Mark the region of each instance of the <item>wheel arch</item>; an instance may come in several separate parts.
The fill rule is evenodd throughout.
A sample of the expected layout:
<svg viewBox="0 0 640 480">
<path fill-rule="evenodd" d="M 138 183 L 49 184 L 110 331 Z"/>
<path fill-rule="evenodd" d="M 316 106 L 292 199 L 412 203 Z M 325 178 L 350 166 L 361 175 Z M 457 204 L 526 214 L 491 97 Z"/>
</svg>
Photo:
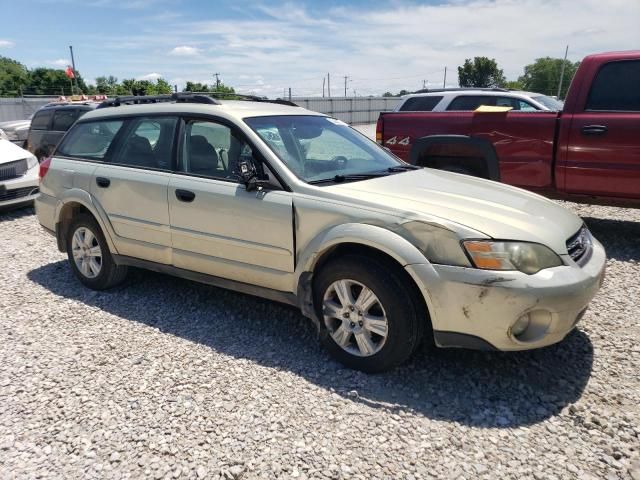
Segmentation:
<svg viewBox="0 0 640 480">
<path fill-rule="evenodd" d="M 443 164 L 462 167 L 476 172 L 481 177 L 500 182 L 500 172 L 498 156 L 492 143 L 485 139 L 472 137 L 465 135 L 433 135 L 419 138 L 414 142 L 410 152 L 409 160 L 412 164 L 440 169 Z M 448 160 L 430 161 L 428 154 L 429 150 L 441 148 L 454 153 L 462 153 L 443 157 Z M 475 153 L 472 157 L 469 153 Z"/>
<path fill-rule="evenodd" d="M 112 253 L 118 253 L 112 240 L 113 229 L 107 219 L 106 213 L 94 202 L 90 194 L 84 190 L 76 189 L 68 189 L 63 195 L 56 209 L 55 216 L 55 227 L 58 249 L 62 252 L 66 252 L 66 236 L 69 225 L 73 218 L 80 213 L 84 213 L 90 215 L 96 220 L 102 231 L 108 244 L 109 248 Z"/>
<path fill-rule="evenodd" d="M 321 321 L 316 316 L 313 300 L 313 285 L 314 273 L 332 260 L 348 254 L 357 254 L 366 256 L 398 268 L 399 273 L 415 288 L 415 293 L 420 300 L 425 310 L 426 315 L 425 322 L 431 321 L 432 303 L 425 288 L 417 284 L 416 280 L 404 267 L 410 264 L 428 264 L 429 262 L 425 257 L 414 245 L 394 232 L 378 226 L 365 224 L 343 224 L 320 234 L 311 242 L 299 257 L 298 268 L 295 277 L 297 288 L 298 303 L 304 315 L 312 319 L 319 330 Z"/>
</svg>

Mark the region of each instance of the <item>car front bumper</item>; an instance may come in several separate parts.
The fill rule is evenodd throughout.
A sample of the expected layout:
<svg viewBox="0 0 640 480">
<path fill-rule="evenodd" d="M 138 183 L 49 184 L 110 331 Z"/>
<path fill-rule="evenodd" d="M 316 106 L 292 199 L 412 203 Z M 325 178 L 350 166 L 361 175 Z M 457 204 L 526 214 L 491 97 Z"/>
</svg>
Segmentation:
<svg viewBox="0 0 640 480">
<path fill-rule="evenodd" d="M 35 200 L 38 195 L 39 180 L 38 176 L 39 168 L 37 165 L 27 171 L 23 176 L 13 179 L 0 182 L 0 208 L 21 204 Z"/>
<path fill-rule="evenodd" d="M 591 257 L 583 266 L 579 266 L 567 257 L 563 257 L 568 266 L 549 268 L 532 275 L 509 271 L 490 271 L 461 267 L 419 264 L 406 266 L 407 271 L 417 282 L 427 300 L 436 344 L 443 347 L 462 347 L 508 351 L 538 348 L 559 342 L 574 328 L 602 284 L 606 261 L 605 251 L 601 244 L 594 239 Z M 528 314 L 529 325 L 523 334 L 516 335 L 514 328 L 515 321 Z"/>
</svg>

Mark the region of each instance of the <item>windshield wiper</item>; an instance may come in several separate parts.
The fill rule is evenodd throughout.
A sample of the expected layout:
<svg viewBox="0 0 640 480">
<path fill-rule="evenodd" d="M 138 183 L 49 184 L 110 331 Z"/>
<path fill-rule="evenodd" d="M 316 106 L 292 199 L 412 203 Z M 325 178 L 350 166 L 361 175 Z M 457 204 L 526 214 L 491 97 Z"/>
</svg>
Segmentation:
<svg viewBox="0 0 640 480">
<path fill-rule="evenodd" d="M 400 172 L 404 171 L 421 169 L 422 167 L 417 166 L 415 165 L 408 164 L 404 165 L 401 165 L 390 167 L 386 170 L 389 172 L 393 172 L 392 173 L 396 172 Z"/>
<path fill-rule="evenodd" d="M 386 172 L 375 172 L 364 174 L 335 175 L 334 177 L 309 181 L 308 183 L 313 185 L 327 183 L 341 183 L 347 181 L 353 181 L 364 180 L 378 177 L 387 176 L 389 172 L 385 171 Z"/>
</svg>

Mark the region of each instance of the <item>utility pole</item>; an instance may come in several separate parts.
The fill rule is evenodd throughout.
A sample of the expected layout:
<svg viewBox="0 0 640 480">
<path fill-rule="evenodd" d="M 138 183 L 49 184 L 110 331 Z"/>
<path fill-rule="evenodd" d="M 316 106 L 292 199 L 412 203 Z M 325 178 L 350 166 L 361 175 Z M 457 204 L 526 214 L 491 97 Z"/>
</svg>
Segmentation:
<svg viewBox="0 0 640 480">
<path fill-rule="evenodd" d="M 322 92 L 322 96 L 324 99 L 325 95 L 325 86 L 326 78 L 324 77 L 323 76 Z"/>
<path fill-rule="evenodd" d="M 348 76 L 344 76 L 344 93 L 345 99 L 347 96 L 347 82 L 349 77 Z"/>
<path fill-rule="evenodd" d="M 447 68 L 445 65 L 444 72 L 444 77 L 443 84 L 443 88 L 446 88 L 446 82 L 447 72 Z"/>
<path fill-rule="evenodd" d="M 327 85 L 328 97 L 331 98 L 330 81 L 330 73 L 327 73 Z"/>
<path fill-rule="evenodd" d="M 75 62 L 73 52 L 73 48 L 71 45 L 69 46 L 70 52 L 72 65 L 73 73 L 74 78 L 73 79 L 75 83 L 76 89 L 77 90 L 78 90 L 77 75 L 75 64 Z M 73 94 L 73 85 L 72 87 L 72 96 Z"/>
<path fill-rule="evenodd" d="M 561 71 L 559 83 L 557 97 L 560 101 L 561 91 L 566 63 L 567 59 L 569 45 L 567 45 L 566 48 L 565 53 L 564 60 L 561 67 Z"/>
<path fill-rule="evenodd" d="M 219 89 L 220 83 L 219 77 L 220 73 L 214 73 L 214 75 L 216 78 L 216 91 L 220 90 Z"/>
<path fill-rule="evenodd" d="M 291 101 L 292 96 L 291 91 L 291 87 L 289 87 L 288 92 L 288 100 Z"/>
<path fill-rule="evenodd" d="M 425 80 L 423 80 L 423 89 L 424 89 L 428 88 L 426 86 L 427 81 Z"/>
<path fill-rule="evenodd" d="M 177 84 L 174 84 L 174 93 L 177 93 L 178 92 L 178 88 Z"/>
</svg>

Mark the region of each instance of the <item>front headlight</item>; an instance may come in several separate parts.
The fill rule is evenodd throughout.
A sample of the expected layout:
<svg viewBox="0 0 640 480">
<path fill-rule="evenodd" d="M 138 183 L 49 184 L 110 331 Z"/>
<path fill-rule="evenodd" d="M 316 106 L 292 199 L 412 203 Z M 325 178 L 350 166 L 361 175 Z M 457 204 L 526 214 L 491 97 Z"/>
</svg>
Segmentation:
<svg viewBox="0 0 640 480">
<path fill-rule="evenodd" d="M 28 169 L 34 168 L 35 167 L 39 165 L 39 163 L 36 157 L 32 155 L 31 156 L 27 158 L 27 163 Z"/>
<path fill-rule="evenodd" d="M 543 269 L 564 265 L 559 256 L 546 246 L 535 243 L 504 241 L 471 240 L 462 242 L 473 263 L 477 268 L 489 270 L 517 270 L 527 274 L 534 274 Z"/>
</svg>

